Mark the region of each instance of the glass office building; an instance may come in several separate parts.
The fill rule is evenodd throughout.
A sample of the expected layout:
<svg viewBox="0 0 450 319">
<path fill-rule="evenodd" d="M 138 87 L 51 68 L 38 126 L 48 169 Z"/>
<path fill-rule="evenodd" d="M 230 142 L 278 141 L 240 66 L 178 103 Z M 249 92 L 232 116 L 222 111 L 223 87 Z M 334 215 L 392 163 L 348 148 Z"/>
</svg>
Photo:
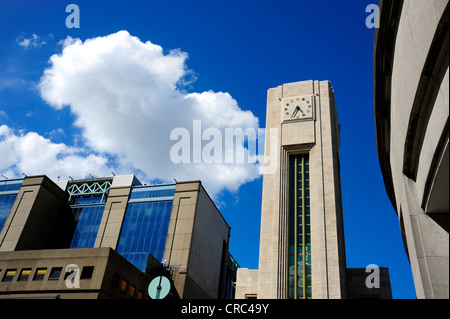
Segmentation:
<svg viewBox="0 0 450 319">
<path fill-rule="evenodd" d="M 158 260 L 162 261 L 176 184 L 165 185 L 137 186 L 132 187 L 129 197 L 116 250 L 136 267 L 145 272 L 149 255 L 150 254 Z M 70 248 L 90 248 L 94 247 L 95 242 L 104 211 L 112 180 L 90 182 L 74 183 L 68 187 L 69 199 L 69 206 L 75 221 L 75 228 Z"/>
<path fill-rule="evenodd" d="M 3 227 L 13 205 L 21 186 L 23 182 L 23 179 L 16 179 L 14 180 L 4 180 L 0 181 L 0 232 Z"/>
<path fill-rule="evenodd" d="M 163 256 L 168 228 L 176 184 L 172 185 L 144 186 L 137 186 L 132 188 L 126 210 L 117 248 L 117 252 L 123 256 L 134 265 L 142 271 L 146 270 L 149 253 L 161 262 Z"/>
<path fill-rule="evenodd" d="M 126 297 L 135 298 L 137 287 L 134 281 L 138 279 L 148 285 L 148 279 L 161 274 L 160 262 L 165 262 L 166 275 L 174 279 L 171 298 L 233 298 L 234 286 L 238 265 L 228 253 L 229 226 L 199 181 L 176 182 L 172 184 L 144 185 L 132 174 L 90 179 L 53 181 L 44 175 L 28 176 L 22 180 L 0 181 L 0 205 L 3 228 L 0 237 L 0 298 L 14 289 L 16 296 L 30 293 L 23 291 L 23 286 L 10 287 L 3 283 L 30 281 L 40 277 L 45 282 L 64 278 L 64 267 L 71 262 L 78 265 L 76 256 L 80 256 L 91 270 L 92 278 L 97 276 L 93 259 L 99 252 L 103 252 L 109 261 L 120 262 L 112 271 L 112 276 L 103 278 L 120 291 L 114 296 L 120 298 Z M 29 291 L 56 294 L 55 286 L 49 285 L 29 287 Z M 82 290 L 95 283 L 81 280 Z M 30 254 L 34 254 L 35 263 L 28 261 Z M 57 295 L 73 296 L 59 291 Z M 59 251 L 63 252 L 64 258 L 60 259 Z M 175 200 L 177 209 L 172 213 Z M 84 267 L 80 274 L 83 280 Z M 16 258 L 12 263 L 10 255 Z M 57 257 L 48 257 L 55 253 Z M 135 277 L 138 273 L 144 276 Z"/>
</svg>

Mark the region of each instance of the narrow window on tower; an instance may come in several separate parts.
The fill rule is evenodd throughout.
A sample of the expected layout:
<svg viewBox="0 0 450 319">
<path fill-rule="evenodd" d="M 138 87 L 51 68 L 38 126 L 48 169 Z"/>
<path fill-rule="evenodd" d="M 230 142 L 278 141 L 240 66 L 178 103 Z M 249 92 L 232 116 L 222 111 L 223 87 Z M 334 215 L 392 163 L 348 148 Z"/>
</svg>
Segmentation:
<svg viewBox="0 0 450 319">
<path fill-rule="evenodd" d="M 289 172 L 289 225 L 288 240 L 289 246 L 288 263 L 289 267 L 288 276 L 288 297 L 291 299 L 308 299 L 312 297 L 311 258 L 310 209 L 309 161 L 309 154 L 290 155 Z"/>
</svg>

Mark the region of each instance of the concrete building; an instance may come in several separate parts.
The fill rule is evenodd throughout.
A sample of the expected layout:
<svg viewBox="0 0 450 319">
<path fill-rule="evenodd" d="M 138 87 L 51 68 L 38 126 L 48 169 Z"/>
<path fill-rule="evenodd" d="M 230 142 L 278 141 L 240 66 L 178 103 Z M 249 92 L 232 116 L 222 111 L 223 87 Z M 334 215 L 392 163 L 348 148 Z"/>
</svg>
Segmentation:
<svg viewBox="0 0 450 319">
<path fill-rule="evenodd" d="M 93 256 L 98 253 L 102 258 L 89 260 L 99 276 L 106 279 L 107 269 L 95 265 L 108 263 L 123 265 L 123 277 L 137 276 L 142 282 L 135 282 L 132 290 L 148 283 L 155 265 L 164 262 L 167 267 L 165 271 L 169 275 L 175 289 L 174 294 L 180 298 L 230 298 L 234 294 L 231 282 L 235 276 L 237 264 L 228 252 L 230 228 L 199 181 L 185 182 L 163 185 L 142 185 L 133 174 L 103 178 L 54 182 L 45 176 L 31 176 L 24 179 L 0 181 L 0 295 L 16 293 L 22 297 L 26 290 L 23 282 L 12 275 L 24 268 L 33 272 L 36 268 L 62 266 L 62 260 L 83 263 L 80 259 L 88 255 Z M 100 279 L 95 278 L 85 294 L 69 293 L 65 291 L 57 291 L 60 297 L 100 298 L 105 297 L 125 297 L 125 295 L 99 289 Z M 42 260 L 43 265 L 26 264 L 28 259 Z M 47 291 L 47 285 L 41 285 L 43 291 Z M 140 290 L 145 298 L 148 291 Z M 37 288 L 36 283 L 29 287 Z"/>
<path fill-rule="evenodd" d="M 401 0 L 397 1 L 379 1 L 380 28 L 376 30 L 374 44 L 374 101 L 377 143 L 377 151 L 387 193 L 398 216 L 404 244 L 411 266 L 415 285 L 417 298 L 449 298 L 449 290 L 449 140 L 448 120 L 449 112 L 449 13 L 448 0 L 430 0 L 426 1 Z"/>
<path fill-rule="evenodd" d="M 0 299 L 12 298 L 17 299 L 140 299 L 148 298 L 147 289 L 152 278 L 140 271 L 119 254 L 110 248 L 82 248 L 76 249 L 29 250 L 21 251 L 0 252 Z M 68 278 L 72 270 L 78 272 L 78 288 L 75 283 L 75 279 Z"/>
<path fill-rule="evenodd" d="M 347 277 L 342 208 L 339 159 L 340 131 L 333 90 L 329 81 L 304 81 L 285 84 L 268 90 L 267 102 L 266 130 L 270 135 L 265 144 L 266 156 L 270 156 L 271 165 L 275 162 L 276 169 L 265 170 L 263 180 L 259 266 L 258 270 L 238 269 L 236 288 L 236 298 L 319 299 L 339 299 L 347 297 Z M 379 289 L 372 294 L 381 298 L 389 298 L 389 294 L 385 294 Z M 390 292 L 390 283 L 386 290 Z"/>
</svg>

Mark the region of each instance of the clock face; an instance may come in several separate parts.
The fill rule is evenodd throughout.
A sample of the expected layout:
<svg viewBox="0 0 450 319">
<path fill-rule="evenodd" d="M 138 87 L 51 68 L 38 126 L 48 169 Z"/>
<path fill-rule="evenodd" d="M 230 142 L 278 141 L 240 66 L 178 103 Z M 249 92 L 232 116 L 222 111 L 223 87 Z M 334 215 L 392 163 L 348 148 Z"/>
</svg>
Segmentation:
<svg viewBox="0 0 450 319">
<path fill-rule="evenodd" d="M 306 95 L 304 96 L 300 96 L 285 98 L 282 101 L 282 119 L 285 121 L 299 120 L 308 119 L 314 119 L 315 99 L 314 95 Z"/>
</svg>

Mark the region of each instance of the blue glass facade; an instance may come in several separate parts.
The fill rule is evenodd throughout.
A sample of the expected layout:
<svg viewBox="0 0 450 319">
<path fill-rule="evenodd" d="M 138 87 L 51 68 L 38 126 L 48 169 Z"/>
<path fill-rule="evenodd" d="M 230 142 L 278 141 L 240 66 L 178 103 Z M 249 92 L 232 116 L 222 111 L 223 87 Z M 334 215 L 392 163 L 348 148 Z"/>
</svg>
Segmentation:
<svg viewBox="0 0 450 319">
<path fill-rule="evenodd" d="M 96 237 L 100 223 L 103 213 L 105 205 L 88 205 L 86 206 L 72 206 L 71 209 L 74 216 L 76 225 L 73 237 L 70 248 L 92 248 L 94 245 Z"/>
<path fill-rule="evenodd" d="M 18 193 L 22 185 L 23 181 L 23 179 L 18 179 L 14 180 L 6 180 L 0 181 L 0 195 L 13 193 L 16 194 Z"/>
<path fill-rule="evenodd" d="M 17 180 L 6 180 L 0 181 L 0 232 L 3 227 L 9 214 L 12 207 L 22 185 L 23 179 Z"/>
<path fill-rule="evenodd" d="M 149 254 L 162 262 L 175 191 L 176 184 L 167 184 L 169 185 L 134 186 L 131 190 L 120 233 L 116 250 L 129 261 L 142 271 L 146 270 L 147 263 Z M 67 190 L 69 196 L 66 208 L 73 214 L 73 237 L 68 239 L 70 243 L 70 248 L 93 248 L 104 211 L 107 198 L 112 180 L 103 180 L 101 181 L 89 181 L 69 183 Z M 22 184 L 24 179 L 0 181 L 0 231 L 8 216 Z"/>
<path fill-rule="evenodd" d="M 138 186 L 133 188 L 130 193 L 129 202 L 155 201 L 166 200 L 173 200 L 174 195 L 175 191 L 175 184 L 171 185 L 149 186 Z"/>
<path fill-rule="evenodd" d="M 70 248 L 90 248 L 94 247 L 95 241 L 105 206 L 106 198 L 112 181 L 102 181 L 100 182 L 93 182 L 75 183 L 69 186 L 68 189 L 70 196 L 69 201 L 70 209 L 74 217 L 75 225 L 75 229 Z"/>
<path fill-rule="evenodd" d="M 175 184 L 171 185 L 149 186 L 134 187 L 131 192 L 125 215 L 117 248 L 118 252 L 134 265 L 142 271 L 145 271 L 149 254 L 161 261 L 163 256 L 175 189 Z"/>
<path fill-rule="evenodd" d="M 175 184 L 169 185 L 145 186 L 135 186 L 131 190 L 116 250 L 124 257 L 142 271 L 146 270 L 148 255 L 152 254 L 156 259 L 162 260 L 175 191 Z M 109 188 L 101 187 L 104 185 L 96 183 L 98 185 L 71 185 L 69 191 L 70 196 L 69 205 L 75 220 L 75 229 L 70 248 L 89 248 L 94 246 L 97 234 L 102 217 Z"/>
</svg>

